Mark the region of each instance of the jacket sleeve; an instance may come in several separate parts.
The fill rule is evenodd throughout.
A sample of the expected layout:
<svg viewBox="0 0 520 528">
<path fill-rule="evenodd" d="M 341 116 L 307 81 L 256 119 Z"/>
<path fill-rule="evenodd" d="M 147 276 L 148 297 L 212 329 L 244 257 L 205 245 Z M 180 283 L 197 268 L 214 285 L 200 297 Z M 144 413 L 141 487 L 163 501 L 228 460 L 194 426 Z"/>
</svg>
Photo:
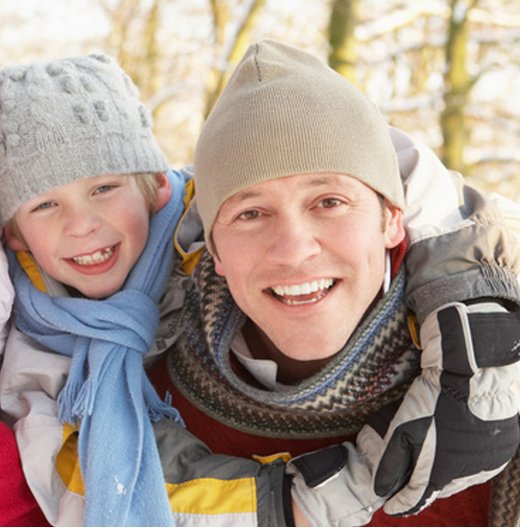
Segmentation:
<svg viewBox="0 0 520 528">
<path fill-rule="evenodd" d="M 405 190 L 406 204 L 404 219 L 410 244 L 406 259 L 407 275 L 407 301 L 421 325 L 428 314 L 445 304 L 457 301 L 461 302 L 482 298 L 500 299 L 520 304 L 519 274 L 520 270 L 520 250 L 514 235 L 508 226 L 517 226 L 520 221 L 520 207 L 505 200 L 487 198 L 466 183 L 460 174 L 446 169 L 430 149 L 396 129 L 391 129 L 391 134 L 398 157 Z"/>
<path fill-rule="evenodd" d="M 405 219 L 410 245 L 406 256 L 408 304 L 416 314 L 420 329 L 421 371 L 408 390 L 384 433 L 380 460 L 375 462 L 375 489 L 378 494 L 389 497 L 383 508 L 390 515 L 408 515 L 419 512 L 436 498 L 446 496 L 491 478 L 502 470 L 517 450 L 519 438 L 518 395 L 515 382 L 518 378 L 518 349 L 520 302 L 518 276 L 520 261 L 518 246 L 494 200 L 486 198 L 466 184 L 459 174 L 446 170 L 430 150 L 393 129 L 392 134 L 405 187 L 406 204 Z M 491 443 L 483 441 L 492 437 Z"/>
<path fill-rule="evenodd" d="M 255 460 L 212 453 L 207 446 L 192 435 L 185 428 L 170 420 L 164 419 L 154 425 L 155 434 L 165 477 L 166 487 L 176 526 L 283 526 L 292 525 L 292 517 L 290 493 L 290 480 L 285 473 L 286 457 L 281 455 L 264 462 Z"/>
<path fill-rule="evenodd" d="M 69 371 L 70 359 L 42 348 L 22 334 L 13 326 L 10 331 L 6 345 L 4 360 L 0 374 L 0 401 L 4 412 L 12 423 L 27 483 L 49 524 L 72 526 L 81 525 L 83 502 L 83 497 L 70 486 L 68 468 L 73 466 L 70 462 L 70 455 L 67 451 L 67 436 L 69 428 L 60 423 L 57 417 L 57 396 L 63 385 Z"/>
</svg>

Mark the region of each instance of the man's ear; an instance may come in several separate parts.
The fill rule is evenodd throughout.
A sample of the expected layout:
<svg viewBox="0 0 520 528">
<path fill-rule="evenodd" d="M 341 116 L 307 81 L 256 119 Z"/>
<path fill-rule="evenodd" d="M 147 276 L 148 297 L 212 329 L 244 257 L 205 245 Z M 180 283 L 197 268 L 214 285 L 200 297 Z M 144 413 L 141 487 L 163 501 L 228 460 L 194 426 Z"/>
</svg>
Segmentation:
<svg viewBox="0 0 520 528">
<path fill-rule="evenodd" d="M 211 233 L 207 242 L 206 248 L 213 258 L 215 271 L 219 276 L 225 277 L 225 273 L 224 268 L 220 259 L 218 253 L 212 233 Z"/>
<path fill-rule="evenodd" d="M 216 254 L 213 254 L 213 256 L 215 267 L 215 272 L 220 276 L 225 277 L 225 274 L 224 269 L 220 260 Z"/>
<path fill-rule="evenodd" d="M 225 275 L 224 268 L 220 259 L 214 243 L 213 237 L 210 234 L 210 242 L 208 246 L 207 245 L 207 249 L 213 258 L 214 262 L 215 272 L 220 276 L 225 277 Z"/>
<path fill-rule="evenodd" d="M 157 182 L 158 184 L 156 197 L 153 209 L 154 212 L 157 212 L 165 206 L 168 202 L 171 196 L 172 192 L 172 188 L 171 183 L 166 173 L 162 172 L 156 174 Z"/>
<path fill-rule="evenodd" d="M 385 229 L 384 233 L 385 241 L 385 247 L 388 249 L 395 247 L 402 242 L 405 237 L 405 231 L 403 223 L 403 215 L 401 209 L 385 201 L 384 214 L 384 225 Z"/>
<path fill-rule="evenodd" d="M 4 227 L 4 233 L 7 245 L 11 250 L 16 251 L 28 251 L 29 249 L 19 230 L 19 229 L 14 220 L 12 220 Z"/>
</svg>

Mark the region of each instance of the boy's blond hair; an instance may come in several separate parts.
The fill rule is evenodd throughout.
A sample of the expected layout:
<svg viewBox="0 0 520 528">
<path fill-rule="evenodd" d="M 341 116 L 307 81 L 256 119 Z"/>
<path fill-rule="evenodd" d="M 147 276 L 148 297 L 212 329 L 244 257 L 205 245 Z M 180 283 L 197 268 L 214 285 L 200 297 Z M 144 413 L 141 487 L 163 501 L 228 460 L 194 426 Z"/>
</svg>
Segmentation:
<svg viewBox="0 0 520 528">
<path fill-rule="evenodd" d="M 136 182 L 144 198 L 148 208 L 152 210 L 155 204 L 155 201 L 157 197 L 158 183 L 157 177 L 158 173 L 145 173 L 135 173 Z"/>
</svg>

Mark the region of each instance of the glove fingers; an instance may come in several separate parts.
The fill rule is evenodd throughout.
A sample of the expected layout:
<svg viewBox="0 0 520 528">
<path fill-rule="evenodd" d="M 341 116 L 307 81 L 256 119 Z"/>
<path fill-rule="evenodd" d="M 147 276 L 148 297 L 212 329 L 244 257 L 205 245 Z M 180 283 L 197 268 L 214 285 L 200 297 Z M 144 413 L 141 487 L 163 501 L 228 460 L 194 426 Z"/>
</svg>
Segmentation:
<svg viewBox="0 0 520 528">
<path fill-rule="evenodd" d="M 462 428 L 455 430 L 432 421 L 422 446 L 417 445 L 414 451 L 421 450 L 413 461 L 414 468 L 406 485 L 387 501 L 384 508 L 385 512 L 392 515 L 408 515 L 419 512 L 431 503 L 438 495 L 449 496 L 470 486 L 487 480 L 499 472 L 513 456 L 519 441 L 518 418 L 499 422 L 481 422 L 477 418 L 467 419 L 467 407 L 462 402 L 446 397 L 444 393 L 439 399 L 438 409 L 442 417 L 451 416 L 450 423 L 460 423 Z"/>
<path fill-rule="evenodd" d="M 428 431 L 432 429 L 432 417 L 425 417 L 413 421 L 407 422 L 399 426 L 394 430 L 379 464 L 375 476 L 374 488 L 377 495 L 382 496 L 394 495 L 406 482 L 422 451 L 422 447 Z M 434 447 L 424 451 L 423 460 L 429 455 L 434 457 Z M 424 460 L 423 467 L 431 468 L 431 464 Z"/>
<path fill-rule="evenodd" d="M 430 419 L 421 419 L 422 424 L 417 424 L 417 428 L 421 425 L 427 427 L 423 435 L 422 441 L 418 442 L 416 437 L 413 449 L 413 458 L 411 462 L 413 469 L 405 486 L 396 493 L 385 503 L 384 511 L 391 515 L 407 515 L 418 512 L 430 503 L 438 495 L 438 490 L 430 483 L 431 471 L 436 453 L 436 435 L 434 422 Z M 408 475 L 403 479 L 406 482 Z"/>
</svg>

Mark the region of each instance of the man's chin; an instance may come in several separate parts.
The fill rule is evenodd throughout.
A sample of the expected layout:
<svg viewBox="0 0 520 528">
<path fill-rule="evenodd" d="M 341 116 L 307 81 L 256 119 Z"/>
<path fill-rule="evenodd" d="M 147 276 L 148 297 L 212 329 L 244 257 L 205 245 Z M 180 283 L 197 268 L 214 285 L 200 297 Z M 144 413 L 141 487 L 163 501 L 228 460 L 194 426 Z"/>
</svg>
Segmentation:
<svg viewBox="0 0 520 528">
<path fill-rule="evenodd" d="M 313 336 L 306 333 L 303 337 L 286 339 L 281 342 L 279 349 L 282 354 L 293 361 L 305 362 L 310 361 L 320 361 L 329 359 L 335 356 L 344 346 L 350 336 L 343 332 L 327 336 L 327 328 L 323 331 Z"/>
</svg>

